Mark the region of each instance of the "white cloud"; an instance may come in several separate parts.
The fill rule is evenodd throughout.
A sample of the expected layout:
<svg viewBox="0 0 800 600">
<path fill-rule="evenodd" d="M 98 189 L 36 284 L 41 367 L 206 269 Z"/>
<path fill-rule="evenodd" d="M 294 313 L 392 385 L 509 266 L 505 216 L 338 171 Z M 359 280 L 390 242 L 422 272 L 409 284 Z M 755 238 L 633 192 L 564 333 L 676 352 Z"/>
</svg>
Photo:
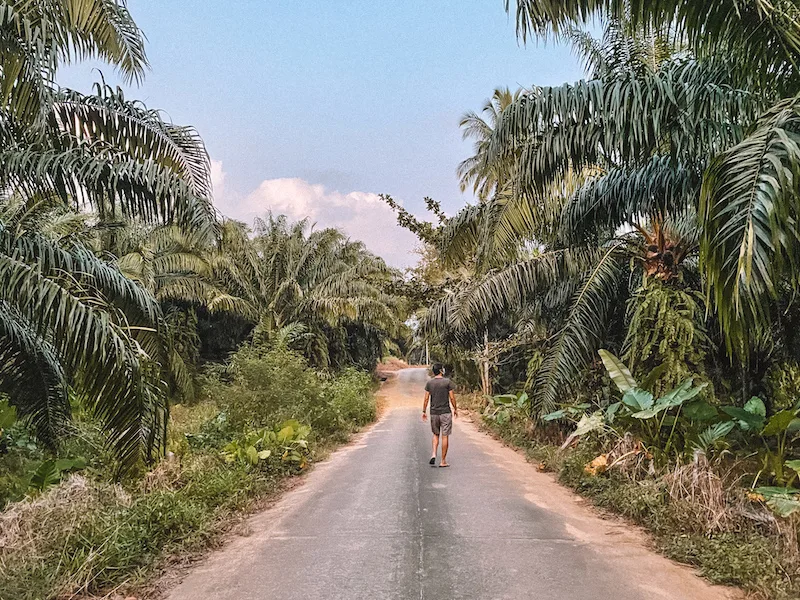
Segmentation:
<svg viewBox="0 0 800 600">
<path fill-rule="evenodd" d="M 384 258 L 390 265 L 401 268 L 412 265 L 417 260 L 412 251 L 416 245 L 417 239 L 413 234 L 397 225 L 395 214 L 376 194 L 357 191 L 346 193 L 330 190 L 319 184 L 313 184 L 298 178 L 265 179 L 255 190 L 241 198 L 225 189 L 225 174 L 220 161 L 212 161 L 212 179 L 215 191 L 215 205 L 226 216 L 251 224 L 256 217 L 263 217 L 270 211 L 274 214 L 284 214 L 293 220 L 307 219 L 319 228 L 326 227 L 337 227 L 352 239 L 363 241 L 369 250 Z"/>
<path fill-rule="evenodd" d="M 211 159 L 211 180 L 215 197 L 220 198 L 224 197 L 225 191 L 225 184 L 226 174 L 223 168 L 222 162 Z"/>
</svg>

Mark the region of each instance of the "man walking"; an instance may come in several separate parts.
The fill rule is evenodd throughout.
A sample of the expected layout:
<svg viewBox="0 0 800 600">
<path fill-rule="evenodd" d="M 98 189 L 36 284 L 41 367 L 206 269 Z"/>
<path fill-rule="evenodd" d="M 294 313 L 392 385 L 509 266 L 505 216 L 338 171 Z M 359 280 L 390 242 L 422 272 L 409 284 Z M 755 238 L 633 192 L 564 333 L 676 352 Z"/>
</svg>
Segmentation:
<svg viewBox="0 0 800 600">
<path fill-rule="evenodd" d="M 428 420 L 427 409 L 430 400 L 430 419 L 433 436 L 432 445 L 432 456 L 429 462 L 430 466 L 435 466 L 440 435 L 442 439 L 442 451 L 440 467 L 449 467 L 446 458 L 448 450 L 449 438 L 452 431 L 452 419 L 457 417 L 457 407 L 452 380 L 444 376 L 444 369 L 442 365 L 437 363 L 432 366 L 434 377 L 427 382 L 422 417 L 423 421 Z M 452 402 L 452 414 L 450 406 Z"/>
</svg>

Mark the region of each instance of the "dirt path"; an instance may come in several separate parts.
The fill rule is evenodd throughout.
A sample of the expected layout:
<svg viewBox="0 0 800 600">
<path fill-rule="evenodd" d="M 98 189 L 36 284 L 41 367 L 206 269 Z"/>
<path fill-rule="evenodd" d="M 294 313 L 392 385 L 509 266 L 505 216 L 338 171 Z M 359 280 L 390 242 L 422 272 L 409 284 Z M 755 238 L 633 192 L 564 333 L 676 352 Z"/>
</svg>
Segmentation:
<svg viewBox="0 0 800 600">
<path fill-rule="evenodd" d="M 305 482 L 270 509 L 250 519 L 250 536 L 237 538 L 198 567 L 169 595 L 170 600 L 325 599 L 508 599 L 535 598 L 539 600 L 719 600 L 740 597 L 731 590 L 709 585 L 690 570 L 648 550 L 642 536 L 633 528 L 619 522 L 603 520 L 583 504 L 582 500 L 527 463 L 522 456 L 482 433 L 468 421 L 457 421 L 452 441 L 450 470 L 428 467 L 429 431 L 419 418 L 425 370 L 411 369 L 399 372 L 383 389 L 388 408 L 375 426 L 314 470 Z"/>
</svg>

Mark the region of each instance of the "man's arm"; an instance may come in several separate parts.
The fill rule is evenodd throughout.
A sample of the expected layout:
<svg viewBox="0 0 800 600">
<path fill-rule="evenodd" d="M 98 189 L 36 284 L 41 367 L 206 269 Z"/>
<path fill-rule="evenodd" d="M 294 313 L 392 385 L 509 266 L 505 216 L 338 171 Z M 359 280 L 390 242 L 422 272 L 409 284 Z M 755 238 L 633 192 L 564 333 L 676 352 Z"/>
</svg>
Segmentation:
<svg viewBox="0 0 800 600">
<path fill-rule="evenodd" d="M 426 391 L 424 399 L 424 403 L 423 407 L 422 416 L 423 421 L 427 420 L 427 409 L 430 397 L 430 392 Z"/>
<path fill-rule="evenodd" d="M 449 392 L 449 398 L 453 408 L 453 414 L 456 419 L 458 416 L 458 412 L 456 399 L 454 391 L 451 389 Z"/>
</svg>

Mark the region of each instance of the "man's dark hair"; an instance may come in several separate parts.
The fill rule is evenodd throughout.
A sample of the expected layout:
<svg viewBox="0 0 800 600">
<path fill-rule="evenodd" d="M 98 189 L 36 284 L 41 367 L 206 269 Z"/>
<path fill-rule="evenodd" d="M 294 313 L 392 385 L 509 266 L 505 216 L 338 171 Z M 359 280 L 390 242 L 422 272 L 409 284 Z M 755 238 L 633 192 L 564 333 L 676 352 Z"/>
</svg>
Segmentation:
<svg viewBox="0 0 800 600">
<path fill-rule="evenodd" d="M 438 375 L 443 373 L 444 369 L 443 365 L 439 363 L 436 363 L 432 365 L 432 371 L 434 375 Z"/>
</svg>

